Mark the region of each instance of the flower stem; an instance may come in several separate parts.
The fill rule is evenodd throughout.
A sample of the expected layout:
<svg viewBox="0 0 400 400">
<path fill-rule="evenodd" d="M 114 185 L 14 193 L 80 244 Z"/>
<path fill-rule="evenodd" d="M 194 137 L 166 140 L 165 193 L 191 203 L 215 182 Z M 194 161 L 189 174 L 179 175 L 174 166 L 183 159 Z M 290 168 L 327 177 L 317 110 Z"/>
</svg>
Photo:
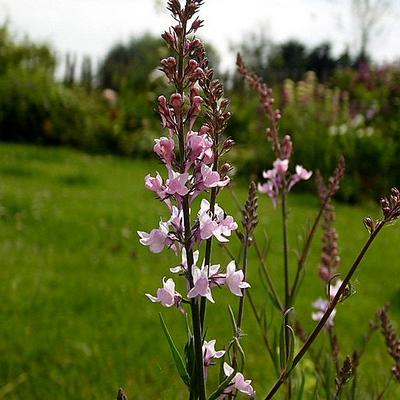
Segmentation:
<svg viewBox="0 0 400 400">
<path fill-rule="evenodd" d="M 278 379 L 265 398 L 265 400 L 272 399 L 275 394 L 284 382 L 285 383 L 291 373 L 306 353 L 319 334 L 331 314 L 340 300 L 350 280 L 359 266 L 367 251 L 378 234 L 387 221 L 380 221 L 377 225 L 375 230 L 370 235 L 343 281 L 337 293 L 331 302 L 328 308 L 321 319 L 312 332 L 295 357 L 290 367 L 283 371 Z"/>
</svg>

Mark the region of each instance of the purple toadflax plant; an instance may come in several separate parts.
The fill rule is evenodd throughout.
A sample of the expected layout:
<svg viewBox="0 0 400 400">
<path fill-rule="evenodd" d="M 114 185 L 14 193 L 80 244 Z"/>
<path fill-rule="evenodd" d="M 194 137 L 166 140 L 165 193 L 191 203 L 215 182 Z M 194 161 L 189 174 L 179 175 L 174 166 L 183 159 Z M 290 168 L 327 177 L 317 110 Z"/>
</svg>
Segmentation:
<svg viewBox="0 0 400 400">
<path fill-rule="evenodd" d="M 231 165 L 220 162 L 222 156 L 230 150 L 234 143 L 229 138 L 222 141 L 222 134 L 230 117 L 228 109 L 229 101 L 225 99 L 222 85 L 214 76 L 213 70 L 209 67 L 203 44 L 195 35 L 204 22 L 196 15 L 203 2 L 199 0 L 188 0 L 183 4 L 178 0 L 168 0 L 168 9 L 177 23 L 162 35 L 172 54 L 161 62 L 161 68 L 172 87 L 172 95 L 158 97 L 158 108 L 165 134 L 155 141 L 154 151 L 166 168 L 164 177 L 157 172 L 155 176 L 146 175 L 145 186 L 161 200 L 169 210 L 170 218 L 166 221 L 160 221 L 158 226 L 149 232 L 139 231 L 140 243 L 156 254 L 164 250 L 172 251 L 182 260 L 179 266 L 170 268 L 170 273 L 176 274 L 184 283 L 180 292 L 173 278 L 162 278 L 162 286 L 155 295 L 145 294 L 152 301 L 168 308 L 176 307 L 184 314 L 189 313 L 191 318 L 185 363 L 175 346 L 163 320 L 162 324 L 169 341 L 180 376 L 188 388 L 191 400 L 222 399 L 234 396 L 238 390 L 251 398 L 255 397 L 255 391 L 234 363 L 233 368 L 225 362 L 224 369 L 227 376 L 221 380 L 219 387 L 208 398 L 206 386 L 208 371 L 217 359 L 227 356 L 225 350 L 215 350 L 216 340 L 206 339 L 204 326 L 206 301 L 214 303 L 213 290 L 225 286 L 234 295 L 241 297 L 250 286 L 245 280 L 244 272 L 236 267 L 234 260 L 228 264 L 224 272 L 220 265 L 211 264 L 211 247 L 213 238 L 224 244 L 238 227 L 233 217 L 227 214 L 216 202 L 217 195 L 230 181 L 228 174 Z M 200 261 L 199 248 L 204 245 L 204 258 Z M 201 199 L 199 210 L 195 209 L 195 200 Z"/>
<path fill-rule="evenodd" d="M 229 173 L 231 166 L 223 161 L 223 156 L 233 147 L 234 141 L 223 136 L 230 114 L 222 85 L 214 76 L 214 71 L 209 67 L 203 43 L 195 36 L 204 23 L 197 15 L 203 0 L 168 0 L 168 9 L 176 23 L 162 36 L 171 51 L 171 56 L 161 61 L 161 68 L 171 86 L 171 94 L 158 97 L 158 109 L 165 135 L 155 140 L 154 151 L 165 167 L 165 172 L 145 176 L 145 185 L 166 207 L 171 216 L 149 232 L 139 231 L 140 243 L 154 253 L 171 250 L 180 260 L 178 266 L 169 266 L 161 280 L 162 286 L 147 296 L 150 301 L 169 309 L 176 309 L 177 318 L 186 318 L 188 339 L 183 357 L 177 348 L 161 315 L 160 320 L 178 371 L 189 392 L 189 400 L 232 400 L 242 396 L 255 399 L 256 393 L 250 381 L 243 375 L 244 363 L 244 352 L 240 342 L 243 335 L 243 320 L 245 301 L 249 303 L 262 333 L 263 341 L 272 360 L 277 379 L 264 400 L 275 397 L 282 385 L 286 386 L 285 399 L 293 398 L 292 372 L 307 352 L 313 361 L 318 378 L 328 387 L 330 375 L 310 347 L 321 332 L 326 332 L 330 340 L 331 356 L 335 369 L 335 392 L 326 391 L 327 398 L 339 399 L 347 383 L 355 376 L 359 361 L 372 334 L 379 326 L 374 320 L 364 338 L 364 347 L 341 359 L 339 341 L 334 330 L 337 304 L 344 301 L 351 293 L 351 279 L 371 244 L 383 227 L 400 217 L 400 195 L 397 189 L 392 190 L 390 197 L 382 200 L 383 219 L 377 220 L 367 217 L 364 221 L 370 236 L 346 275 L 340 279 L 337 273 L 340 263 L 337 232 L 333 226 L 335 215 L 332 198 L 338 190 L 345 171 L 344 159 L 340 160 L 338 166 L 327 184 L 317 172 L 317 184 L 320 201 L 320 208 L 301 245 L 294 272 L 290 265 L 288 230 L 288 195 L 297 183 L 311 179 L 312 173 L 300 165 L 291 168 L 293 145 L 290 135 L 280 136 L 279 127 L 281 112 L 275 108 L 271 89 L 238 58 L 239 71 L 250 85 L 259 95 L 261 105 L 269 121 L 266 138 L 271 142 L 275 158 L 271 168 L 263 172 L 264 181 L 257 186 L 254 182 L 250 183 L 248 198 L 242 210 L 241 232 L 237 222 L 218 205 L 217 196 L 230 182 Z M 255 236 L 255 230 L 258 224 L 258 203 L 257 192 L 268 195 L 274 207 L 280 206 L 282 217 L 283 268 L 284 292 L 282 298 L 275 286 L 266 261 L 266 254 L 259 246 Z M 310 315 L 317 324 L 308 335 L 294 313 L 295 302 L 300 289 L 311 244 L 321 220 L 323 231 L 322 257 L 318 268 L 319 275 L 324 285 L 324 296 L 313 302 L 314 312 Z M 233 331 L 232 339 L 225 348 L 218 347 L 215 339 L 207 337 L 205 322 L 207 303 L 215 303 L 213 291 L 222 287 L 238 298 L 238 310 L 236 314 L 229 308 Z M 248 256 L 251 246 L 255 249 L 260 261 L 260 275 L 273 305 L 280 314 L 282 321 L 280 332 L 273 341 L 269 336 L 269 316 L 264 315 L 253 300 L 247 280 Z M 398 341 L 384 311 L 380 315 L 389 352 L 395 362 L 392 375 L 398 380 Z M 212 262 L 212 243 L 214 239 L 226 250 L 232 259 L 224 268 Z M 234 231 L 242 243 L 241 268 L 227 245 Z M 219 385 L 209 394 L 207 385 L 212 366 L 221 363 Z M 303 342 L 295 355 L 295 335 Z M 127 399 L 126 395 L 120 390 L 118 399 Z M 296 397 L 302 399 L 304 384 Z M 280 336 L 279 344 L 274 340 Z"/>
</svg>

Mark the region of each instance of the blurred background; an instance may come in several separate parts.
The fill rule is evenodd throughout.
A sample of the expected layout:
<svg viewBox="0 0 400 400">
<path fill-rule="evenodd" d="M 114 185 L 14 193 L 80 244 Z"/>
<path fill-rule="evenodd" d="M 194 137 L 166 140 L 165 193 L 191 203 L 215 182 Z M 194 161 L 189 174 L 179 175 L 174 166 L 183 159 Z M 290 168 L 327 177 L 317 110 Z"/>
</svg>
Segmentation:
<svg viewBox="0 0 400 400">
<path fill-rule="evenodd" d="M 159 287 L 155 277 L 165 274 L 163 266 L 177 264 L 170 255 L 151 256 L 137 244 L 136 229 L 152 229 L 159 217 L 159 206 L 143 188 L 143 177 L 159 168 L 152 153 L 153 140 L 161 135 L 159 116 L 155 112 L 157 96 L 171 91 L 157 68 L 160 60 L 169 54 L 159 35 L 172 24 L 163 0 L 0 0 L 0 281 L 0 399 L 85 398 L 110 399 L 118 385 L 124 385 L 136 399 L 162 398 L 178 400 L 179 382 L 170 378 L 172 368 L 167 350 L 160 339 L 156 312 L 142 295 Z M 400 24 L 400 3 L 396 0 L 287 0 L 207 1 L 200 12 L 206 26 L 198 32 L 205 42 L 211 62 L 224 83 L 233 115 L 226 133 L 237 142 L 229 157 L 236 170 L 238 198 L 244 199 L 248 178 L 268 168 L 274 158 L 265 137 L 266 121 L 259 108 L 257 97 L 245 86 L 235 70 L 235 53 L 240 52 L 248 63 L 273 88 L 277 103 L 283 112 L 282 131 L 292 134 L 295 150 L 293 162 L 329 175 L 342 153 L 347 160 L 347 174 L 339 194 L 341 213 L 337 224 L 343 239 L 343 263 L 349 263 L 365 236 L 360 223 L 362 216 L 377 211 L 375 200 L 400 181 Z M 389 261 L 382 261 L 378 251 L 367 261 L 370 273 L 364 276 L 364 294 L 351 303 L 352 316 L 343 317 L 343 328 L 362 336 L 361 326 L 390 297 L 399 316 L 399 287 L 393 284 L 395 250 L 400 237 L 397 229 L 387 234 L 385 249 Z M 315 189 L 311 182 L 303 186 L 304 193 L 293 197 L 292 237 L 295 242 L 302 222 L 312 216 L 317 202 L 310 194 Z M 315 278 L 319 247 L 317 242 L 309 285 L 298 313 L 310 321 L 310 300 L 322 290 Z M 262 391 L 271 377 L 262 375 L 265 359 L 257 357 L 257 349 L 249 360 Z M 271 224 L 278 219 L 265 198 L 262 210 L 279 247 L 279 230 Z M 234 214 L 235 207 L 228 193 L 221 199 Z M 386 366 L 384 350 L 372 361 Z M 229 338 L 229 324 L 214 333 Z M 373 376 L 375 369 L 366 367 L 366 376 Z M 271 254 L 280 263 L 279 248 Z M 248 323 L 256 333 L 255 323 L 250 317 Z"/>
</svg>

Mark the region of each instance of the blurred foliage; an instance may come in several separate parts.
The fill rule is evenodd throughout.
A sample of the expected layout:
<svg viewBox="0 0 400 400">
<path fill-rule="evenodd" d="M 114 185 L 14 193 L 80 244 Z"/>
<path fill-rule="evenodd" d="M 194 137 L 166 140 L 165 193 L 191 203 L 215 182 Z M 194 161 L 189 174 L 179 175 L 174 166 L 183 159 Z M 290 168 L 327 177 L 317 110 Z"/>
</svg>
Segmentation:
<svg viewBox="0 0 400 400">
<path fill-rule="evenodd" d="M 27 39 L 15 40 L 7 25 L 0 28 L 0 140 L 74 146 L 92 152 L 105 152 L 145 158 L 151 154 L 153 140 L 160 135 L 160 121 L 155 109 L 158 95 L 170 93 L 165 78 L 157 68 L 161 59 L 169 54 L 161 39 L 146 35 L 113 46 L 100 64 L 97 72 L 93 70 L 90 58 L 85 56 L 79 69 L 76 57 L 72 54 L 67 55 L 62 83 L 55 78 L 56 58 L 52 49 L 44 44 L 33 43 Z M 348 201 L 357 201 L 366 196 L 377 197 L 400 180 L 400 161 L 397 155 L 400 150 L 400 65 L 373 67 L 369 64 L 351 58 L 346 52 L 338 57 L 333 57 L 329 43 L 309 49 L 295 40 L 276 45 L 262 35 L 253 35 L 238 46 L 249 66 L 257 72 L 272 86 L 278 107 L 283 110 L 282 131 L 293 136 L 295 152 L 293 161 L 313 170 L 319 169 L 324 174 L 331 173 L 341 153 L 347 160 L 347 178 L 342 187 L 342 198 Z M 258 175 L 272 163 L 273 156 L 265 136 L 265 130 L 268 124 L 259 106 L 257 96 L 245 86 L 236 73 L 226 73 L 224 78 L 233 115 L 226 134 L 234 138 L 237 143 L 232 155 L 236 169 L 242 176 Z M 219 65 L 218 53 L 211 47 L 206 46 L 210 56 L 210 63 L 217 69 Z"/>
</svg>

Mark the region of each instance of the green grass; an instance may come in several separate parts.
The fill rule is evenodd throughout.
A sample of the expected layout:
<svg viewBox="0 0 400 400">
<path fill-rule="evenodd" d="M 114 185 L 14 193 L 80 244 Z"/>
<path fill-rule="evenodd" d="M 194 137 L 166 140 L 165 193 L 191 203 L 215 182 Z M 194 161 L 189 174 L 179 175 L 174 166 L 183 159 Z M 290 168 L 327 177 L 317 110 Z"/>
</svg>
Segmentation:
<svg viewBox="0 0 400 400">
<path fill-rule="evenodd" d="M 145 292 L 154 293 L 164 275 L 168 275 L 168 267 L 177 265 L 178 261 L 172 253 L 152 254 L 138 243 L 136 229 L 149 230 L 156 225 L 160 214 L 167 218 L 166 208 L 143 188 L 143 176 L 163 167 L 154 162 L 134 161 L 105 156 L 92 156 L 65 149 L 56 149 L 0 144 L 0 399 L 69 399 L 114 399 L 118 386 L 123 386 L 132 399 L 186 399 L 185 391 L 176 375 L 167 346 L 159 325 L 158 312 L 162 311 L 179 345 L 183 345 L 184 322 L 179 313 L 151 304 L 144 296 Z M 343 354 L 350 353 L 359 340 L 376 309 L 388 301 L 392 303 L 392 315 L 395 320 L 400 317 L 399 250 L 400 229 L 397 225 L 386 229 L 368 254 L 354 280 L 356 294 L 339 307 L 337 321 Z M 363 215 L 379 216 L 378 206 L 351 207 L 339 204 L 337 226 L 339 231 L 343 264 L 342 271 L 346 271 L 368 235 L 362 225 Z M 246 374 L 252 377 L 261 399 L 273 381 L 273 374 L 252 315 L 247 313 L 244 326 L 247 334 L 243 341 L 247 354 Z M 376 335 L 369 347 L 369 355 L 362 361 L 360 383 L 370 394 L 386 380 L 391 364 L 380 335 Z M 316 273 L 320 245 L 317 240 L 307 267 L 309 271 L 299 296 L 296 312 L 308 330 L 312 327 L 310 302 L 324 293 Z M 280 287 L 282 283 L 279 214 L 263 196 L 260 200 L 260 218 L 271 239 L 269 265 Z M 221 289 L 215 296 L 217 303 L 208 307 L 208 338 L 216 337 L 219 349 L 230 339 L 230 327 L 226 304 L 237 305 L 237 299 Z M 290 200 L 291 238 L 291 263 L 295 261 L 295 243 L 305 223 L 310 221 L 318 203 L 309 195 L 293 195 Z M 260 305 L 268 301 L 258 281 L 256 258 L 251 253 L 249 278 L 256 301 Z M 227 191 L 219 201 L 227 211 L 240 218 Z M 218 248 L 214 248 L 214 261 L 225 265 L 229 259 Z M 240 186 L 237 193 L 242 201 L 245 197 L 246 189 Z M 398 398 L 393 384 L 387 398 Z M 231 243 L 234 253 L 238 247 L 235 238 Z"/>
</svg>

